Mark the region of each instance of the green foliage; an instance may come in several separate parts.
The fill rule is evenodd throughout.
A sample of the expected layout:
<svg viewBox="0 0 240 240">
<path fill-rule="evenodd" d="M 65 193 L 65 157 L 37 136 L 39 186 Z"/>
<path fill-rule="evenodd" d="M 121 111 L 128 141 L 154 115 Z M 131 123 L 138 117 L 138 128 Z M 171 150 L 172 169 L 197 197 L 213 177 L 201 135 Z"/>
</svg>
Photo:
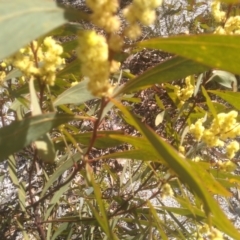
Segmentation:
<svg viewBox="0 0 240 240">
<path fill-rule="evenodd" d="M 109 48 L 107 66 L 115 67 L 119 65 L 116 60 L 122 58 L 120 69 L 109 75 L 112 89 L 103 89 L 104 94 L 94 94 L 89 84 L 91 80 L 89 76 L 84 76 L 87 67 L 75 57 L 79 43 L 76 35 L 83 32 L 85 28 L 96 28 L 91 22 L 98 23 L 90 14 L 61 6 L 52 1 L 34 0 L 0 1 L 0 24 L 2 32 L 0 39 L 0 80 L 2 97 L 0 107 L 1 120 L 0 137 L 0 162 L 8 161 L 7 173 L 0 178 L 9 177 L 17 191 L 11 202 L 4 202 L 3 192 L 0 196 L 1 209 L 0 226 L 0 234 L 8 239 L 19 234 L 24 239 L 52 240 L 57 239 L 88 239 L 201 239 L 202 236 L 209 239 L 224 239 L 212 237 L 214 233 L 238 239 L 239 233 L 220 207 L 218 196 L 227 199 L 233 195 L 231 191 L 239 185 L 237 149 L 231 149 L 228 144 L 236 141 L 236 136 L 223 139 L 221 129 L 216 134 L 222 144 L 210 146 L 206 140 L 206 132 L 224 114 L 240 109 L 238 83 L 240 47 L 238 35 L 197 34 L 181 36 L 155 37 L 140 41 L 129 41 L 116 49 L 110 43 L 111 33 L 107 27 L 106 42 Z M 37 73 L 27 74 L 15 67 L 14 62 L 17 58 L 16 52 L 29 44 L 30 52 L 21 50 L 23 55 L 22 62 L 32 53 L 35 68 L 39 69 L 46 64 L 38 54 L 39 49 L 50 58 L 44 40 L 46 36 L 52 36 L 63 48 L 61 55 L 67 61 L 56 70 L 53 86 L 43 79 L 43 75 Z M 132 56 L 140 55 L 143 48 L 162 50 L 176 55 L 136 75 L 131 74 L 125 67 Z M 237 8 L 236 1 L 224 0 L 224 4 L 229 4 L 229 17 Z M 238 129 L 239 117 L 229 118 L 227 123 Z M 168 206 L 168 201 L 164 201 L 165 196 L 175 200 L 177 204 L 173 206 Z M 187 1 L 187 8 L 190 13 L 196 1 Z M 144 107 L 144 114 L 137 109 L 141 103 Z M 206 226 L 210 229 L 202 235 L 201 231 Z M 149 113 L 153 124 L 146 119 Z M 21 164 L 25 166 L 26 172 L 22 172 Z M 95 73 L 102 69 L 89 69 Z M 180 7 L 174 14 L 181 13 Z M 73 24 L 72 20 L 82 22 Z M 181 217 L 185 217 L 186 221 L 181 221 Z M 235 156 L 230 158 L 229 152 Z M 88 42 L 94 43 L 95 38 Z"/>
</svg>

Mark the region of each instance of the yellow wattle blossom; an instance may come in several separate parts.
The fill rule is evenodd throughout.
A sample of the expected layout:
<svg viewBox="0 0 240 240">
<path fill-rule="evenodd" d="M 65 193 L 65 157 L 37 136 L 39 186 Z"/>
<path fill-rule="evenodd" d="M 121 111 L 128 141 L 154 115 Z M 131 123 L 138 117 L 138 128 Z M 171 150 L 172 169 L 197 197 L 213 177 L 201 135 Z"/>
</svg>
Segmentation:
<svg viewBox="0 0 240 240">
<path fill-rule="evenodd" d="M 212 132 L 211 129 L 208 129 L 203 132 L 202 140 L 208 145 L 206 146 L 213 147 L 222 147 L 224 146 L 224 142 L 219 139 L 219 137 Z"/>
<path fill-rule="evenodd" d="M 32 76 L 37 77 L 42 81 L 50 85 L 54 85 L 57 69 L 61 67 L 65 62 L 63 58 L 60 57 L 63 52 L 63 47 L 57 44 L 55 40 L 50 37 L 44 38 L 43 44 L 39 45 L 37 41 L 34 41 L 29 45 L 26 48 L 20 49 L 20 51 L 8 60 L 12 65 L 20 70 L 24 75 L 28 77 Z"/>
<path fill-rule="evenodd" d="M 235 156 L 236 152 L 239 151 L 239 143 L 237 141 L 233 141 L 227 145 L 226 150 L 228 158 L 231 159 Z"/>
<path fill-rule="evenodd" d="M 186 77 L 185 82 L 186 86 L 185 88 L 181 88 L 177 85 L 175 85 L 175 90 L 174 88 L 175 93 L 179 99 L 180 101 L 180 106 L 183 105 L 186 100 L 187 100 L 193 95 L 194 91 L 194 85 L 192 85 L 191 80 L 191 76 L 187 76 L 189 77 Z"/>
<path fill-rule="evenodd" d="M 124 44 L 123 39 L 121 36 L 113 34 L 111 34 L 108 40 L 108 45 L 111 50 L 116 51 L 116 52 L 121 51 L 123 44 Z"/>
<path fill-rule="evenodd" d="M 202 117 L 200 120 L 199 118 L 195 124 L 191 124 L 189 131 L 193 134 L 197 141 L 200 141 L 203 135 L 203 133 L 205 129 L 205 126 L 204 128 L 203 123 L 204 119 Z"/>
<path fill-rule="evenodd" d="M 212 12 L 213 16 L 217 23 L 218 22 L 222 22 L 224 21 L 226 17 L 226 13 L 223 11 L 221 11 L 221 1 L 219 0 L 214 0 L 211 5 Z"/>
<path fill-rule="evenodd" d="M 129 24 L 129 26 L 125 29 L 124 34 L 131 39 L 134 40 L 140 36 L 141 34 L 141 29 L 138 25 L 138 21 L 144 25 L 151 25 L 155 21 L 156 15 L 154 9 L 162 4 L 162 0 L 133 0 L 132 4 L 128 6 L 123 10 L 123 14 Z"/>
<path fill-rule="evenodd" d="M 240 34 L 240 16 L 232 16 L 228 18 L 224 26 L 224 31 L 225 29 L 226 34 Z"/>
<path fill-rule="evenodd" d="M 161 190 L 162 188 L 162 192 L 161 195 L 163 198 L 169 196 L 173 196 L 174 194 L 172 189 L 170 185 L 171 184 L 166 183 L 162 186 Z"/>
<path fill-rule="evenodd" d="M 208 129 L 206 129 L 203 125 L 203 119 L 199 119 L 195 124 L 191 124 L 190 129 L 190 131 L 196 139 L 197 141 L 201 141 L 201 140 L 207 144 L 207 146 L 212 147 L 222 147 L 225 145 L 224 141 L 228 139 L 233 139 L 240 135 L 240 126 L 237 120 L 238 113 L 237 112 L 233 110 L 228 113 L 219 113 L 216 118 L 212 121 L 212 123 Z M 227 146 L 227 154 L 230 159 L 233 158 L 234 154 L 239 150 L 239 146 L 238 142 L 234 141 Z"/>
<path fill-rule="evenodd" d="M 5 71 L 0 71 L 0 85 L 2 85 L 6 76 L 6 75 Z"/>
<path fill-rule="evenodd" d="M 141 27 L 136 23 L 134 23 L 125 28 L 124 32 L 125 36 L 126 36 L 132 40 L 134 40 L 138 37 L 141 36 L 142 32 Z"/>
<path fill-rule="evenodd" d="M 181 145 L 178 147 L 178 149 L 181 154 L 185 154 L 185 147 Z"/>
<path fill-rule="evenodd" d="M 115 14 L 119 6 L 119 4 L 118 0 L 97 0 L 99 1 L 91 0 L 86 0 L 87 7 L 88 6 L 93 12 L 91 15 L 91 19 L 93 23 L 102 28 L 108 32 L 111 33 L 119 30 L 120 24 L 121 26 L 120 20 Z"/>
<path fill-rule="evenodd" d="M 79 46 L 77 52 L 79 58 L 81 62 L 81 71 L 83 75 L 89 78 L 89 82 L 88 87 L 92 94 L 96 96 L 103 96 L 111 94 L 112 88 L 109 82 L 110 68 L 111 67 L 108 58 L 108 45 L 104 36 L 98 34 L 94 31 L 84 31 L 79 34 Z"/>
</svg>

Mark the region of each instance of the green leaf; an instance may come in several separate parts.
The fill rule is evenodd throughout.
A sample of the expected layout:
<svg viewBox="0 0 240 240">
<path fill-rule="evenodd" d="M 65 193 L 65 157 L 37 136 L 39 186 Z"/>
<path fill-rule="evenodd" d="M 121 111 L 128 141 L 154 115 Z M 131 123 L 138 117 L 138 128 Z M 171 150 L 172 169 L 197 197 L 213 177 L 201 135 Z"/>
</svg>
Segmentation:
<svg viewBox="0 0 240 240">
<path fill-rule="evenodd" d="M 149 201 L 148 202 L 149 209 L 155 222 L 157 226 L 156 226 L 158 230 L 160 235 L 162 236 L 160 237 L 164 240 L 167 240 L 168 238 L 164 232 L 162 228 L 163 224 L 162 220 L 159 217 L 156 210 L 155 209 Z"/>
<path fill-rule="evenodd" d="M 114 140 L 112 137 L 112 135 L 119 136 L 123 136 L 124 134 L 123 132 L 117 131 L 98 131 L 96 134 L 96 140 L 94 144 L 94 147 L 99 148 L 104 148 L 114 147 L 116 146 L 124 143 L 122 140 L 117 138 L 117 136 Z M 88 145 L 92 136 L 92 132 L 85 132 L 87 133 L 73 134 L 72 136 L 76 141 L 76 142 L 80 143 L 84 145 Z M 58 147 L 63 144 L 62 143 L 61 141 L 60 143 L 56 143 L 57 146 L 55 147 Z M 56 138 L 55 140 L 56 142 L 62 139 L 60 138 Z"/>
<path fill-rule="evenodd" d="M 197 194 L 204 203 L 204 207 L 208 217 L 210 217 L 210 213 L 219 220 L 215 226 L 230 236 L 234 238 L 238 238 L 239 233 L 230 222 L 222 211 L 219 206 L 216 202 L 210 195 L 203 185 L 201 180 L 195 173 L 194 169 L 188 164 L 187 160 L 181 157 L 171 146 L 152 130 L 148 128 L 143 124 L 130 112 L 123 105 L 116 101 L 112 99 L 114 103 L 127 117 L 133 119 L 131 120 L 135 122 L 135 126 L 147 140 L 151 143 L 152 149 L 159 157 L 165 159 L 168 165 L 179 177 L 182 182 L 189 186 L 191 190 Z"/>
<path fill-rule="evenodd" d="M 99 211 L 101 215 L 97 214 L 96 209 L 92 208 L 94 207 L 90 205 L 93 212 L 99 224 L 105 232 L 107 235 L 109 239 L 113 239 L 111 230 L 110 229 L 108 218 L 106 212 L 106 211 L 103 200 L 102 199 L 102 195 L 99 184 L 96 183 L 94 179 L 94 177 L 92 173 L 90 173 L 91 175 L 91 183 L 93 187 L 94 191 L 95 198 L 99 208 Z"/>
<path fill-rule="evenodd" d="M 183 78 L 190 75 L 203 72 L 204 71 L 208 70 L 208 67 L 202 65 L 190 60 L 177 56 L 171 59 L 164 62 L 148 70 L 139 76 L 127 82 L 123 88 L 119 90 L 117 94 L 130 92 L 149 87 L 155 84 L 157 84 L 164 83 Z"/>
<path fill-rule="evenodd" d="M 57 73 L 57 77 L 60 78 L 65 78 L 73 74 L 74 74 L 76 78 L 77 77 L 79 76 L 81 72 L 80 71 L 80 61 L 77 59 L 74 60 L 68 64 L 67 64 L 65 68 L 64 68 L 60 71 Z"/>
<path fill-rule="evenodd" d="M 192 161 L 189 162 L 195 173 L 196 174 L 198 175 L 202 182 L 202 184 L 204 184 L 208 190 L 209 191 L 214 194 L 218 194 L 222 196 L 230 197 L 232 194 L 224 187 L 217 181 L 215 179 L 210 173 L 209 175 L 209 171 L 208 169 L 204 169 L 200 164 Z"/>
<path fill-rule="evenodd" d="M 65 75 L 70 74 L 70 70 L 72 68 L 74 71 L 76 68 L 76 71 L 80 72 L 80 62 L 79 62 L 76 60 L 72 61 L 75 62 L 75 63 L 71 65 L 71 68 L 70 69 L 70 64 L 66 66 L 69 66 L 60 71 L 58 76 L 63 77 Z M 64 48 L 64 54 L 72 51 L 76 49 L 78 45 L 78 40 L 71 40 L 73 41 L 69 41 L 62 44 L 63 50 Z M 69 69 L 66 69 L 67 68 Z"/>
<path fill-rule="evenodd" d="M 24 183 L 22 182 L 19 183 L 18 177 L 17 176 L 16 163 L 15 159 L 13 155 L 12 155 L 8 157 L 8 169 L 10 177 L 13 183 L 18 190 L 18 195 L 19 203 L 21 207 L 22 211 L 26 211 L 25 210 L 26 203 L 25 205 L 26 198 L 26 195 Z"/>
<path fill-rule="evenodd" d="M 158 49 L 179 55 L 210 67 L 225 70 L 236 74 L 240 74 L 239 61 L 240 63 L 240 47 L 239 43 L 240 39 L 240 36 L 236 35 L 217 35 L 215 34 L 211 35 L 207 34 L 207 35 L 176 36 L 172 37 L 162 38 L 156 38 L 139 42 L 136 47 L 155 49 Z"/>
<path fill-rule="evenodd" d="M 114 159 L 119 158 L 126 159 L 130 159 L 139 160 L 148 161 L 153 160 L 151 161 L 157 160 L 156 156 L 155 156 L 149 152 L 145 151 L 147 150 L 141 149 L 135 149 L 133 150 L 123 151 L 119 152 L 115 152 L 110 154 L 104 155 L 99 158 L 103 159 L 107 159 L 105 158 Z"/>
<path fill-rule="evenodd" d="M 67 222 L 65 223 L 63 223 L 59 226 L 58 227 L 54 234 L 53 235 L 51 239 L 51 240 L 55 240 L 62 232 L 68 229 L 69 223 Z"/>
<path fill-rule="evenodd" d="M 79 30 L 83 30 L 83 25 L 79 23 L 73 22 L 69 22 L 65 24 L 64 25 L 59 27 L 56 29 L 55 29 L 49 33 L 47 34 L 52 36 L 54 35 L 55 36 L 60 36 L 75 35 L 77 34 Z"/>
<path fill-rule="evenodd" d="M 162 124 L 162 122 L 164 119 L 165 111 L 163 111 L 157 115 L 155 121 L 155 126 L 158 126 L 161 122 Z"/>
<path fill-rule="evenodd" d="M 165 107 L 161 99 L 156 95 L 155 94 L 155 99 L 158 106 L 161 110 L 165 110 Z"/>
<path fill-rule="evenodd" d="M 208 90 L 209 93 L 212 93 L 218 96 L 230 104 L 235 108 L 238 110 L 240 110 L 240 103 L 239 98 L 240 100 L 240 94 L 239 92 L 225 91 Z"/>
<path fill-rule="evenodd" d="M 83 103 L 87 101 L 95 98 L 88 89 L 87 87 L 87 83 L 89 83 L 85 80 L 78 84 L 68 89 L 58 96 L 55 100 L 53 104 L 56 106 L 64 104 L 79 104 Z"/>
<path fill-rule="evenodd" d="M 33 1 L 25 0 L 11 1 L 0 1 L 0 26 L 1 30 L 0 45 L 0 59 L 3 59 L 14 53 L 22 47 L 26 45 L 31 41 L 45 34 L 55 28 L 67 22 L 64 16 L 64 10 L 58 7 L 54 1 L 50 1 L 36 0 Z"/>
<path fill-rule="evenodd" d="M 49 163 L 53 163 L 55 159 L 55 155 L 56 155 L 53 143 L 49 134 L 50 133 L 46 133 L 46 134 L 42 136 L 36 141 L 34 143 L 36 147 L 38 156 L 45 162 Z M 32 116 L 34 116 L 38 115 L 42 113 L 42 111 L 39 104 L 38 99 L 34 86 L 34 81 L 32 77 L 29 82 L 30 98 L 31 104 Z"/>
<path fill-rule="evenodd" d="M 202 92 L 206 100 L 207 105 L 211 113 L 216 119 L 217 114 L 211 99 L 208 94 L 204 87 L 202 85 Z"/>
<path fill-rule="evenodd" d="M 20 150 L 28 145 L 32 142 L 36 140 L 44 134 L 49 131 L 53 128 L 59 125 L 74 119 L 81 119 L 81 116 L 75 116 L 66 114 L 47 113 L 49 114 L 44 114 L 27 118 L 21 121 L 16 121 L 7 126 L 0 129 L 0 153 L 1 151 L 0 161 L 4 160 L 7 157 L 11 154 Z"/>
<path fill-rule="evenodd" d="M 215 70 L 211 72 L 213 73 L 213 74 L 207 82 L 213 81 L 221 85 L 226 88 L 231 89 L 232 89 L 236 90 L 237 86 L 237 80 L 234 74 L 225 71 L 219 70 Z"/>
<path fill-rule="evenodd" d="M 69 191 L 69 186 L 71 183 L 71 181 L 68 182 L 68 183 L 63 186 L 57 191 L 54 194 L 50 202 L 47 210 L 44 216 L 44 220 L 46 221 L 50 215 L 53 209 L 63 195 L 63 193 L 67 191 L 68 189 Z"/>
<path fill-rule="evenodd" d="M 81 159 L 82 155 L 79 153 L 77 153 L 72 156 L 69 156 L 69 154 L 64 155 L 59 161 L 64 161 L 64 163 L 59 166 L 54 172 L 49 179 L 43 189 L 41 193 L 40 198 L 42 198 L 45 194 L 49 188 L 64 172 L 72 167 L 74 163 L 79 161 Z"/>
<path fill-rule="evenodd" d="M 14 78 L 17 78 L 22 76 L 23 75 L 21 71 L 17 69 L 12 69 L 6 76 L 4 79 L 4 81 Z"/>
</svg>

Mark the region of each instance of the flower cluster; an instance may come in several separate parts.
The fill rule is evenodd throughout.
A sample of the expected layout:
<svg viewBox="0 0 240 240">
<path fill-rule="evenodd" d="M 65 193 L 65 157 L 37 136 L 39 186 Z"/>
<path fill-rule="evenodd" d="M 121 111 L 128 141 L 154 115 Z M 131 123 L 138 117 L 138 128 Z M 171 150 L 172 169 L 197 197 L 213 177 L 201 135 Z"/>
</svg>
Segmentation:
<svg viewBox="0 0 240 240">
<path fill-rule="evenodd" d="M 119 4 L 118 0 L 97 0 L 99 1 L 93 0 L 86 0 L 87 7 L 88 6 L 93 12 L 91 15 L 91 19 L 93 23 L 110 33 L 116 31 L 118 31 L 120 26 L 120 20 L 115 14 L 119 6 Z"/>
<path fill-rule="evenodd" d="M 219 160 L 218 160 L 217 164 L 218 168 L 224 171 L 228 172 L 232 172 L 236 170 L 237 166 L 237 165 L 230 160 L 225 161 Z"/>
<path fill-rule="evenodd" d="M 5 62 L 1 62 L 0 64 L 0 68 L 1 67 L 3 71 L 0 71 L 0 85 L 2 85 L 6 76 L 6 72 L 4 70 L 6 67 L 7 66 Z"/>
<path fill-rule="evenodd" d="M 154 10 L 156 8 L 162 4 L 162 0 L 133 0 L 132 4 L 128 6 L 123 10 L 123 14 L 126 19 L 129 23 L 130 24 L 125 30 L 125 35 L 131 39 L 133 39 L 133 40 L 137 38 L 141 35 L 141 29 L 137 22 L 139 21 L 140 22 L 144 25 L 148 25 L 152 24 L 155 20 L 156 16 L 156 14 Z"/>
<path fill-rule="evenodd" d="M 79 58 L 81 62 L 81 71 L 83 75 L 89 78 L 89 82 L 88 87 L 92 94 L 96 96 L 100 96 L 109 95 L 112 89 L 110 84 L 109 84 L 110 64 L 108 60 L 108 45 L 104 36 L 98 34 L 94 31 L 84 31 L 79 34 L 79 46 L 77 52 Z"/>
<path fill-rule="evenodd" d="M 239 152 L 239 143 L 237 141 L 233 141 L 229 143 L 226 148 L 227 155 L 229 159 L 232 159 L 235 155 L 238 150 Z"/>
<path fill-rule="evenodd" d="M 206 238 L 202 236 L 207 236 L 209 240 L 210 239 L 215 240 L 220 240 L 224 239 L 223 234 L 223 233 L 218 230 L 217 229 L 212 227 L 210 229 L 209 225 L 205 224 L 204 224 L 200 226 L 198 226 L 197 232 L 193 235 L 198 238 L 195 239 L 202 240 L 206 239 Z"/>
<path fill-rule="evenodd" d="M 213 16 L 216 22 L 221 22 L 225 21 L 226 15 L 226 13 L 225 12 L 221 10 L 221 4 L 220 0 L 214 0 L 211 5 L 212 13 Z"/>
<path fill-rule="evenodd" d="M 181 88 L 177 85 L 176 85 L 174 90 L 176 94 L 180 101 L 180 105 L 183 105 L 186 100 L 187 100 L 193 95 L 194 91 L 194 85 L 192 85 L 191 80 L 191 76 L 188 76 L 185 80 L 186 87 L 185 88 Z"/>
<path fill-rule="evenodd" d="M 238 114 L 237 112 L 233 110 L 228 113 L 219 113 L 216 118 L 212 121 L 212 123 L 208 129 L 206 129 L 203 125 L 204 120 L 203 119 L 199 119 L 195 124 L 191 124 L 190 129 L 190 131 L 198 141 L 202 140 L 204 142 L 210 147 L 222 147 L 225 145 L 224 141 L 228 139 L 233 139 L 240 135 L 240 126 L 236 119 Z M 226 149 L 227 151 L 227 156 L 231 159 L 239 149 L 239 144 L 235 141 L 231 141 L 233 142 L 229 143 Z"/>
<path fill-rule="evenodd" d="M 217 23 L 218 22 L 224 24 L 223 26 L 218 26 L 215 31 L 216 34 L 240 34 L 240 16 L 232 16 L 227 19 L 226 18 L 226 14 L 225 12 L 221 10 L 221 4 L 219 0 L 214 0 L 212 3 L 212 12 L 213 16 Z"/>
<path fill-rule="evenodd" d="M 21 49 L 18 53 L 8 60 L 12 65 L 20 70 L 24 75 L 28 77 L 32 76 L 37 77 L 42 81 L 50 85 L 54 85 L 56 77 L 56 72 L 58 68 L 65 63 L 64 59 L 60 56 L 63 52 L 63 48 L 58 44 L 57 44 L 55 40 L 50 37 L 44 38 L 43 45 L 39 45 L 37 41 L 34 41 L 29 45 L 25 48 Z"/>
<path fill-rule="evenodd" d="M 228 35 L 236 34 L 240 34 L 240 16 L 233 16 L 229 17 L 224 25 L 224 27 L 220 26 L 217 27 L 215 31 L 215 33 L 222 34 L 230 34 Z"/>
<path fill-rule="evenodd" d="M 171 187 L 168 183 L 166 183 L 162 186 L 161 190 L 162 190 L 161 194 L 162 198 L 169 196 L 173 196 L 174 195 L 173 191 Z"/>
<path fill-rule="evenodd" d="M 2 84 L 6 76 L 6 75 L 5 71 L 0 71 L 0 86 Z"/>
</svg>

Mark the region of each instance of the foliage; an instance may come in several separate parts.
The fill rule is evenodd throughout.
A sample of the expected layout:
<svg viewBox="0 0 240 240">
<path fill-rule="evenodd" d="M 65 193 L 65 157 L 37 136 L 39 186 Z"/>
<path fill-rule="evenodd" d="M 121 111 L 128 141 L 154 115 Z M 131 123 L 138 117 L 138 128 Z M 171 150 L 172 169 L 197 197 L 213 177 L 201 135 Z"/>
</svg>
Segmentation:
<svg viewBox="0 0 240 240">
<path fill-rule="evenodd" d="M 238 80 L 240 56 L 239 35 L 239 4 L 235 1 L 213 1 L 211 14 L 194 16 L 191 21 L 195 28 L 191 30 L 191 34 L 161 37 L 154 33 L 154 38 L 141 39 L 142 32 L 157 19 L 155 7 L 158 13 L 172 6 L 167 0 L 160 8 L 162 1 L 135 1 L 122 9 L 122 18 L 118 17 L 118 1 L 86 1 L 91 13 L 58 5 L 51 1 L 35 0 L 1 1 L 0 6 L 1 46 L 0 51 L 1 67 L 0 71 L 1 99 L 0 160 L 7 163 L 8 171 L 0 177 L 2 181 L 9 177 L 16 188 L 16 193 L 10 201 L 1 194 L 0 234 L 7 239 L 13 238 L 50 240 L 59 239 L 223 239 L 228 236 L 238 240 L 239 233 L 220 207 L 219 198 L 229 199 L 239 189 L 238 158 L 240 129 L 238 112 L 239 106 Z M 174 56 L 135 76 L 125 68 L 127 60 L 145 48 L 169 52 Z M 156 112 L 153 112 L 155 125 L 147 124 L 137 109 L 141 94 L 154 102 Z M 195 8 L 207 5 L 204 1 L 198 3 L 188 0 L 183 11 L 193 12 Z M 168 14 L 182 14 L 180 8 Z M 212 28 L 212 33 L 198 34 Z M 174 205 L 168 207 L 168 201 L 175 201 Z M 26 170 L 22 172 L 21 164 Z"/>
</svg>

